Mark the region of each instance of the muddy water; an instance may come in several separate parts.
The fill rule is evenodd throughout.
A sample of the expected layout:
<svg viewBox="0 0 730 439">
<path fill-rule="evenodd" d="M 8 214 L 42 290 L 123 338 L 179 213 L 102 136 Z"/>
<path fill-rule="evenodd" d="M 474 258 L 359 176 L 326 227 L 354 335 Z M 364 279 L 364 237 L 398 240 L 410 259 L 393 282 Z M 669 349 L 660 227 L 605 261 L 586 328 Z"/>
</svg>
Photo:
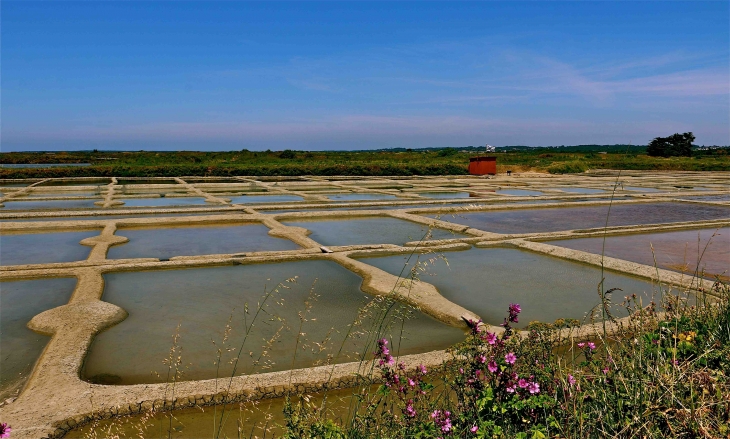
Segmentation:
<svg viewBox="0 0 730 439">
<path fill-rule="evenodd" d="M 352 218 L 354 219 L 331 220 L 325 221 L 319 220 L 292 222 L 285 222 L 286 225 L 307 228 L 312 232 L 309 237 L 320 244 L 329 245 L 382 244 L 402 244 L 412 241 L 418 241 L 424 238 L 429 231 L 428 226 L 404 220 L 393 218 Z M 459 238 L 466 236 L 458 233 L 436 228 L 430 230 L 430 240 Z"/>
<path fill-rule="evenodd" d="M 446 261 L 438 259 L 429 262 L 433 255 L 421 256 L 420 260 L 399 256 L 361 259 L 362 261 L 382 269 L 392 274 L 408 277 L 411 269 L 418 264 L 426 270 L 418 276 L 423 281 L 435 285 L 443 296 L 476 313 L 486 322 L 493 324 L 501 324 L 510 303 L 518 303 L 523 307 L 519 326 L 523 327 L 531 321 L 552 322 L 559 318 L 569 318 L 582 319 L 599 301 L 597 286 L 601 279 L 601 269 L 515 249 L 493 248 L 444 253 Z M 624 289 L 615 299 L 619 301 L 626 295 L 647 293 L 651 295 L 652 285 L 639 279 L 613 273 L 606 273 L 606 289 L 618 287 Z"/>
<path fill-rule="evenodd" d="M 120 306 L 130 313 L 127 319 L 97 336 L 86 359 L 83 376 L 93 381 L 120 384 L 163 382 L 167 380 L 167 366 L 162 362 L 168 357 L 175 333 L 179 332 L 179 344 L 182 348 L 183 379 L 191 380 L 230 376 L 233 371 L 232 360 L 244 339 L 244 327 L 251 324 L 260 303 L 262 309 L 245 344 L 235 374 L 246 374 L 306 367 L 324 363 L 330 355 L 334 362 L 358 361 L 360 352 L 365 352 L 368 359 L 373 346 L 367 346 L 368 334 L 380 320 L 374 316 L 383 305 L 360 291 L 361 278 L 331 261 L 307 261 L 207 268 L 106 274 L 103 299 Z M 447 326 L 416 311 L 410 311 L 411 318 L 405 321 L 402 342 L 397 335 L 392 342 L 394 350 L 404 354 L 443 349 L 464 338 L 461 330 Z M 223 349 L 236 348 L 225 353 L 218 373 L 215 364 L 217 348 L 212 339 Z M 401 323 L 397 318 L 393 326 L 384 332 L 385 337 L 400 333 Z M 225 344 L 221 344 L 228 319 L 232 316 L 231 331 Z M 361 322 L 353 327 L 361 307 L 370 303 L 368 310 L 360 315 Z M 265 293 L 283 282 L 282 286 L 265 301 Z M 406 310 L 397 305 L 389 316 L 395 317 Z M 300 310 L 306 320 L 300 328 Z M 285 281 L 297 276 L 296 283 Z M 352 335 L 344 341 L 349 330 Z"/>
<path fill-rule="evenodd" d="M 269 228 L 260 224 L 241 224 L 233 226 L 229 225 L 196 227 L 192 226 L 158 229 L 142 229 L 138 228 L 117 230 L 116 235 L 129 238 L 130 242 L 112 247 L 107 254 L 109 259 L 152 257 L 157 258 L 168 258 L 176 256 L 183 256 L 213 254 L 224 254 L 256 251 L 291 250 L 300 248 L 296 244 L 286 239 L 274 237 L 268 235 Z"/>
<path fill-rule="evenodd" d="M 191 439 L 215 437 L 222 413 L 223 406 L 184 409 L 175 411 L 171 423 L 169 413 L 160 413 L 148 419 L 140 415 L 111 420 L 99 421 L 95 424 L 90 424 L 66 434 L 65 439 L 93 438 L 104 439 L 138 437 L 140 429 L 144 429 L 144 438 L 160 438 Z M 224 421 L 218 437 L 225 438 L 243 437 L 248 438 L 269 438 L 278 437 L 285 432 L 285 421 L 284 414 L 285 398 L 274 398 L 226 405 L 223 415 Z M 342 389 L 308 395 L 308 403 L 295 396 L 291 397 L 292 404 L 297 404 L 301 401 L 308 407 L 323 410 L 327 417 L 342 425 L 348 420 L 355 409 L 357 402 L 354 394 L 361 389 Z M 369 395 L 373 395 L 377 389 L 372 387 Z M 239 425 L 242 431 L 239 436 Z"/>
<path fill-rule="evenodd" d="M 32 370 L 34 364 L 50 338 L 36 333 L 27 328 L 27 323 L 36 315 L 46 310 L 60 306 L 67 303 L 76 284 L 76 279 L 63 278 L 23 281 L 4 281 L 0 283 L 0 335 L 0 353 L 0 371 L 0 400 L 15 395 L 25 381 Z"/>
<path fill-rule="evenodd" d="M 726 280 L 730 280 L 730 227 L 716 229 L 709 229 L 615 236 L 608 237 L 605 242 L 605 255 L 652 266 L 656 265 L 661 268 L 692 274 L 705 272 L 705 277 L 712 278 L 716 275 L 722 275 Z M 555 245 L 597 254 L 601 254 L 604 249 L 602 238 L 584 238 L 580 239 L 552 241 L 548 243 Z"/>
<path fill-rule="evenodd" d="M 658 203 L 650 204 L 614 205 L 609 209 L 608 205 L 591 207 L 573 207 L 484 212 L 476 213 L 464 213 L 456 215 L 439 215 L 440 219 L 496 233 L 525 233 L 548 232 L 577 229 L 599 228 L 605 226 L 607 217 L 609 226 L 621 226 L 707 220 L 730 218 L 730 208 L 717 206 L 676 203 Z"/>
<path fill-rule="evenodd" d="M 84 232 L 67 232 L 0 235 L 0 265 L 36 264 L 79 261 L 87 258 L 92 247 L 80 245 L 80 241 L 86 238 L 99 235 L 99 231 L 86 231 Z"/>
</svg>

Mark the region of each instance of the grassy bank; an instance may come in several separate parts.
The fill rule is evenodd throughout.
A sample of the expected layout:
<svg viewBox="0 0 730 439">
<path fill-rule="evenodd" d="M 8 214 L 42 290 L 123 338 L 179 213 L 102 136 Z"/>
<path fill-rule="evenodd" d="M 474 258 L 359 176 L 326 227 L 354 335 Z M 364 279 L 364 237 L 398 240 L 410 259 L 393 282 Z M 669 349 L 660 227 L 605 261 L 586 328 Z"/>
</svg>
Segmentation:
<svg viewBox="0 0 730 439">
<path fill-rule="evenodd" d="M 702 301 L 696 307 L 666 298 L 667 314 L 656 314 L 654 304 L 643 308 L 631 297 L 623 303 L 635 316 L 614 334 L 591 339 L 575 338 L 571 331 L 573 322 L 560 319 L 553 324 L 531 323 L 525 336 L 511 335 L 510 324 L 516 322 L 521 309 L 517 304 L 510 305 L 505 322 L 507 331 L 500 335 L 488 332 L 476 326 L 467 340 L 454 348 L 454 359 L 446 364 L 437 385 L 422 367 L 397 363 L 390 354 L 386 338 L 380 341 L 374 355 L 385 383 L 374 393 L 365 385 L 359 397 L 359 409 L 341 422 L 321 416 L 322 409 L 301 398 L 292 398 L 285 410 L 287 421 L 285 438 L 386 438 L 405 437 L 441 439 L 452 438 L 517 438 L 521 439 L 570 438 L 730 438 L 730 309 L 727 286 L 716 283 L 713 287 L 721 302 L 711 305 Z"/>
<path fill-rule="evenodd" d="M 275 176 L 316 175 L 360 175 L 369 176 L 392 175 L 462 175 L 467 173 L 469 157 L 476 153 L 425 150 L 421 151 L 329 152 L 295 152 L 291 154 L 276 152 L 252 152 L 248 151 L 226 152 L 72 152 L 50 154 L 44 153 L 0 153 L 0 164 L 89 163 L 86 167 L 25 168 L 0 168 L 0 178 L 42 178 L 123 176 L 134 177 L 157 176 L 222 176 L 245 175 Z M 727 150 L 699 151 L 693 157 L 657 158 L 633 152 L 629 154 L 611 152 L 604 154 L 592 152 L 560 152 L 544 149 L 526 151 L 496 152 L 500 170 L 518 169 L 560 173 L 576 173 L 591 169 L 600 169 L 714 171 L 730 171 L 730 157 Z"/>
</svg>

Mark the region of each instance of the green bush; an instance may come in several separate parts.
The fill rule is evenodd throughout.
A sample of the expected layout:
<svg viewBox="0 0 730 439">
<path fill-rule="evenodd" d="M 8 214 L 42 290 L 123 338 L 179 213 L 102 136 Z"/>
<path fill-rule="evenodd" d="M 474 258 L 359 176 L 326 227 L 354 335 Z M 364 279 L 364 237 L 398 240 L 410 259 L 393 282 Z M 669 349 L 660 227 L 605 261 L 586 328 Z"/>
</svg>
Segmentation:
<svg viewBox="0 0 730 439">
<path fill-rule="evenodd" d="M 562 162 L 553 164 L 548 167 L 548 172 L 552 174 L 559 174 L 580 173 L 584 172 L 588 170 L 588 166 L 584 162 L 577 160 Z"/>
<path fill-rule="evenodd" d="M 279 158 L 284 159 L 294 159 L 296 158 L 296 154 L 293 150 L 287 149 L 286 149 L 279 154 Z"/>
<path fill-rule="evenodd" d="M 446 148 L 438 151 L 437 156 L 440 157 L 447 157 L 452 156 L 458 154 L 458 151 L 454 148 Z"/>
</svg>

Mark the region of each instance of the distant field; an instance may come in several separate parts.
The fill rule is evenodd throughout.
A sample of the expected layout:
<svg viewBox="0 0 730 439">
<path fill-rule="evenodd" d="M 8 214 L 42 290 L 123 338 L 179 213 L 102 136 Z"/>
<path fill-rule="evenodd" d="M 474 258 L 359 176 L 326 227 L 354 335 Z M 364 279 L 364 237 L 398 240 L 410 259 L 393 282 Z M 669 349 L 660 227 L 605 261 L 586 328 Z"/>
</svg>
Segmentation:
<svg viewBox="0 0 730 439">
<path fill-rule="evenodd" d="M 367 176 L 390 175 L 466 175 L 469 158 L 477 153 L 427 150 L 422 151 L 336 152 L 296 152 L 292 155 L 269 151 L 263 152 L 238 151 L 233 152 L 92 152 L 28 153 L 0 153 L 0 164 L 38 164 L 43 163 L 66 164 L 90 163 L 90 166 L 58 166 L 50 168 L 0 168 L 0 178 L 29 178 L 119 176 L 171 176 L 287 175 L 356 175 Z M 561 152 L 546 148 L 527 151 L 497 152 L 499 172 L 511 170 L 520 171 L 530 170 L 557 173 L 576 173 L 591 169 L 670 170 L 704 171 L 730 171 L 730 154 L 727 148 L 708 151 L 697 151 L 693 157 L 669 158 L 649 157 L 642 153 Z"/>
</svg>

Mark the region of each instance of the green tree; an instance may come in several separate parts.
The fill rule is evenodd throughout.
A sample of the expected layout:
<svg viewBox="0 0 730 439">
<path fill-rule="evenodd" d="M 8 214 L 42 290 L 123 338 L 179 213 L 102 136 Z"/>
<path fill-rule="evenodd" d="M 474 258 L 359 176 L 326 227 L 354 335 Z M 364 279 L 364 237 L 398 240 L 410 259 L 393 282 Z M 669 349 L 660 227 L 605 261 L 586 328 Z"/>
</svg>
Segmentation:
<svg viewBox="0 0 730 439">
<path fill-rule="evenodd" d="M 292 159 L 296 158 L 296 153 L 293 151 L 289 149 L 286 149 L 279 154 L 279 158 L 286 159 Z"/>
<path fill-rule="evenodd" d="M 668 157 L 677 156 L 685 156 L 690 157 L 692 154 L 692 142 L 696 139 L 692 132 L 687 132 L 682 134 L 676 133 L 668 137 L 657 137 L 652 140 L 647 147 L 647 155 L 652 156 Z"/>
</svg>

